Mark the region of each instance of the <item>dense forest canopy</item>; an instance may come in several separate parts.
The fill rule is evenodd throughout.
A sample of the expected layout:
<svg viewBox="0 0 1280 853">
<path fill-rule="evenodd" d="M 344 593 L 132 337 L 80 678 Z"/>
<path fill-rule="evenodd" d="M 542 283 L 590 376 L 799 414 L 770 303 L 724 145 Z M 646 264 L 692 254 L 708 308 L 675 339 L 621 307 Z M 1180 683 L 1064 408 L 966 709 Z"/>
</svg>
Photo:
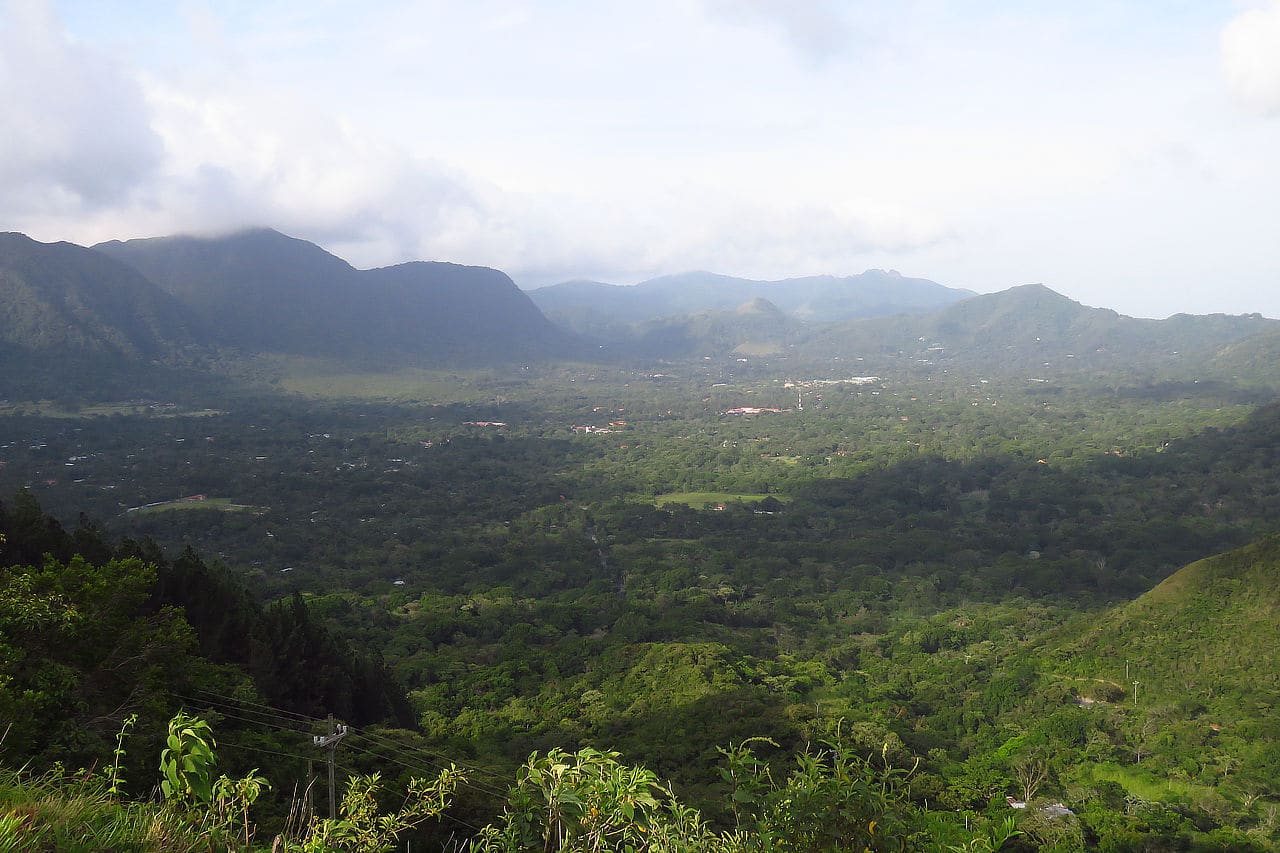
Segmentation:
<svg viewBox="0 0 1280 853">
<path fill-rule="evenodd" d="M 1242 387 L 961 381 L 943 376 L 810 383 L 697 365 L 660 377 L 608 367 L 541 367 L 516 374 L 365 374 L 360 397 L 243 393 L 204 407 L 154 400 L 70 411 L 48 403 L 11 404 L 5 418 L 3 483 L 17 495 L 4 503 L 6 582 L 46 603 L 41 631 L 6 635 L 6 702 L 15 719 L 66 721 L 15 727 L 3 746 L 9 759 L 89 763 L 106 754 L 123 712 L 139 712 L 137 779 L 167 717 L 181 708 L 205 712 L 225 733 L 227 767 L 248 770 L 270 758 L 277 788 L 302 778 L 314 721 L 331 714 L 378 737 L 351 751 L 347 769 L 427 776 L 444 757 L 483 771 L 484 789 L 461 788 L 452 812 L 476 826 L 489 819 L 521 760 L 557 748 L 606 747 L 653 771 L 716 826 L 733 825 L 719 748 L 765 735 L 774 773 L 785 773 L 786 757 L 838 728 L 850 753 L 912 771 L 900 794 L 921 821 L 930 806 L 992 822 L 1011 814 L 1004 797 L 1064 803 L 1075 815 L 1004 843 L 1125 846 L 1164 837 L 1224 850 L 1271 843 L 1268 803 L 1275 786 L 1269 681 L 1235 679 L 1230 668 L 1194 699 L 1161 646 L 1119 651 L 1098 639 L 1110 612 L 1194 560 L 1249 543 L 1275 530 L 1280 411 Z M 324 378 L 309 367 L 277 381 L 313 391 Z M 261 802 L 266 827 L 288 807 Z"/>
</svg>

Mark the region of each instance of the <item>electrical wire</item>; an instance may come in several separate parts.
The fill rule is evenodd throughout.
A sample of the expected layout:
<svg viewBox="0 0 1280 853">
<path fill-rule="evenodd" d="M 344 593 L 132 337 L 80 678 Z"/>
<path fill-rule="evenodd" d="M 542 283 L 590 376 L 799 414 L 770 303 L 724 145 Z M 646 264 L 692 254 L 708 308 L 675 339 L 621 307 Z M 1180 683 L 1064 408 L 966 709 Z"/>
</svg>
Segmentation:
<svg viewBox="0 0 1280 853">
<path fill-rule="evenodd" d="M 446 769 L 444 766 L 430 764 L 426 767 L 389 756 L 354 742 L 348 741 L 350 748 L 359 752 L 396 765 L 408 770 L 430 775 L 439 773 Z M 506 798 L 506 791 L 484 784 L 464 775 L 459 783 L 477 791 L 494 797 L 501 800 Z M 359 732 L 351 732 L 357 738 L 361 737 Z"/>
<path fill-rule="evenodd" d="M 422 746 L 400 744 L 384 736 L 373 733 L 365 729 L 360 729 L 360 735 L 387 748 L 415 753 L 429 761 L 433 759 L 450 763 L 476 775 L 494 780 L 505 788 L 509 780 L 496 772 L 450 758 L 450 757 Z"/>
<path fill-rule="evenodd" d="M 243 706 L 250 706 L 268 711 L 278 716 L 297 718 L 302 721 L 324 723 L 324 719 L 309 716 L 298 712 L 290 711 L 255 702 L 239 697 L 226 696 L 204 688 L 196 688 L 195 693 L 204 694 L 221 700 L 233 702 Z"/>
<path fill-rule="evenodd" d="M 406 752 L 433 766 L 438 766 L 437 761 L 455 765 L 473 776 L 493 780 L 501 790 L 500 796 L 505 797 L 508 783 L 506 778 L 497 773 L 456 761 L 442 754 L 419 746 L 399 744 L 387 738 L 372 733 L 363 729 L 355 731 L 355 735 L 385 748 L 400 752 Z"/>
<path fill-rule="evenodd" d="M 267 704 L 263 704 L 202 689 L 197 688 L 194 695 L 173 694 L 192 702 L 201 702 L 231 708 L 248 713 L 255 713 L 276 720 L 291 722 L 295 725 L 304 725 L 325 724 L 319 717 L 309 717 L 305 714 L 272 707 Z"/>
<path fill-rule="evenodd" d="M 205 698 L 200 698 L 174 693 L 175 698 L 197 705 L 207 706 L 220 716 L 255 725 L 260 725 L 302 736 L 312 736 L 314 733 L 294 727 L 299 723 L 322 724 L 328 721 L 204 690 L 197 690 Z M 446 769 L 427 762 L 431 769 L 389 756 L 348 740 L 348 745 L 357 752 L 372 756 L 409 770 L 431 774 Z M 303 761 L 316 761 L 316 757 L 224 740 L 219 742 L 225 747 Z M 464 775 L 460 783 L 484 793 L 504 800 L 506 792 L 480 783 Z M 442 811 L 433 817 L 450 822 L 478 834 L 482 828 Z M 352 736 L 376 743 L 385 740 L 348 727 Z M 336 762 L 334 766 L 350 776 L 361 775 L 352 768 Z M 398 750 L 406 748 L 388 741 L 383 741 L 390 747 Z M 230 711 L 239 711 L 267 719 L 256 719 Z"/>
<path fill-rule="evenodd" d="M 301 736 L 312 737 L 314 732 L 299 729 L 274 721 L 247 717 L 219 707 L 211 707 L 212 703 L 202 701 L 194 703 L 195 705 L 207 707 L 222 717 L 236 720 L 253 725 L 264 726 L 284 731 Z"/>
<path fill-rule="evenodd" d="M 324 725 L 325 720 L 202 689 L 195 691 L 210 698 L 198 699 L 174 693 L 177 698 L 210 705 L 221 715 L 244 722 L 271 726 L 286 731 L 308 735 L 314 734 L 292 727 L 299 722 Z M 451 759 L 447 756 L 420 746 L 401 744 L 379 735 L 349 725 L 352 734 L 392 751 L 409 753 L 433 768 L 432 773 L 445 769 L 438 762 L 454 765 L 468 772 L 466 785 L 499 798 L 505 798 L 507 793 L 507 780 L 497 773 Z M 424 771 L 424 767 L 405 764 L 402 760 L 394 759 L 366 748 L 367 752 L 411 770 Z M 259 722 L 233 712 L 258 715 L 267 718 Z M 493 781 L 492 786 L 481 784 L 473 776 Z M 284 714 L 296 718 L 290 720 Z"/>
<path fill-rule="evenodd" d="M 246 750 L 261 753 L 306 761 L 314 761 L 319 760 L 313 755 L 309 756 L 270 749 L 240 743 L 236 743 L 224 740 L 219 740 L 219 746 L 224 746 L 234 749 Z"/>
</svg>

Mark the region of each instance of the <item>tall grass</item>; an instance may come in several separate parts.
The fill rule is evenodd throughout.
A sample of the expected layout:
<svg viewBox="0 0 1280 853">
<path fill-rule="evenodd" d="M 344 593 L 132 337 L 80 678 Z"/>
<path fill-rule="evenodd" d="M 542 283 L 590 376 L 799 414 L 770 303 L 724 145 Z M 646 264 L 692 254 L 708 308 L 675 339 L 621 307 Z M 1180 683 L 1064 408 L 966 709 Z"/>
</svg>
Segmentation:
<svg viewBox="0 0 1280 853">
<path fill-rule="evenodd" d="M 67 774 L 57 769 L 35 776 L 6 768 L 0 768 L 0 853 L 20 852 L 25 853 L 96 853 L 100 851 L 193 853 L 209 849 L 206 839 L 202 839 L 179 817 L 156 805 L 120 802 L 107 793 L 104 781 L 92 776 Z"/>
<path fill-rule="evenodd" d="M 1214 790 L 1209 787 L 1179 780 L 1158 777 L 1139 769 L 1112 764 L 1102 764 L 1092 768 L 1093 779 L 1113 781 L 1119 784 L 1129 793 L 1151 802 L 1165 802 L 1177 800 L 1187 800 L 1210 795 Z"/>
</svg>

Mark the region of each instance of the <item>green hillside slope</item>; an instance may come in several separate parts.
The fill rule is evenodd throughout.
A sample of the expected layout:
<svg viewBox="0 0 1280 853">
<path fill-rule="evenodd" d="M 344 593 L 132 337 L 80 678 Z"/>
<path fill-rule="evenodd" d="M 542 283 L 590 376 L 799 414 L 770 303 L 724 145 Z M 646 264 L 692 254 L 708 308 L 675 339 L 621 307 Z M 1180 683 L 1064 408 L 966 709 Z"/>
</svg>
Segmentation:
<svg viewBox="0 0 1280 853">
<path fill-rule="evenodd" d="M 130 267 L 71 243 L 41 243 L 17 233 L 0 234 L 0 330 L 0 345 L 32 352 L 56 353 L 63 357 L 76 355 L 117 356 L 146 360 L 164 358 L 190 345 L 191 341 L 182 312 L 174 300 Z"/>
<path fill-rule="evenodd" d="M 1139 680 L 1139 702 L 1144 696 L 1185 699 L 1220 709 L 1255 710 L 1262 706 L 1273 707 L 1280 698 L 1280 671 L 1275 664 L 1280 648 L 1280 536 L 1271 536 L 1242 548 L 1187 565 L 1135 601 L 1109 612 L 1081 636 L 1065 644 L 1060 652 L 1077 668 L 1123 680 L 1127 662 L 1129 682 Z"/>
<path fill-rule="evenodd" d="M 1278 322 L 1255 315 L 1178 315 L 1162 320 L 1127 317 L 1111 310 L 1084 306 L 1038 283 L 978 296 L 928 314 L 854 320 L 825 330 L 798 347 L 794 357 L 823 363 L 832 358 L 858 358 L 881 369 L 955 367 L 993 374 L 1016 373 L 1040 376 L 1123 371 L 1152 378 L 1189 377 L 1205 374 L 1205 362 L 1224 346 L 1276 327 Z"/>
</svg>

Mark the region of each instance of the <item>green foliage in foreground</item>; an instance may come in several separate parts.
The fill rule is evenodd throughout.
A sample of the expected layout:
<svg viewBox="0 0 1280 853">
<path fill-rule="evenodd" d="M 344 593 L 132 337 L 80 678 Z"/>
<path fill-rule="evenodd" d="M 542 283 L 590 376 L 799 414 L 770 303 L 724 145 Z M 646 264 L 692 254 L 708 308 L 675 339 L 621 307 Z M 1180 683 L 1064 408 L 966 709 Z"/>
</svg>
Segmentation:
<svg viewBox="0 0 1280 853">
<path fill-rule="evenodd" d="M 66 851 L 70 853 L 111 850 L 168 851 L 180 853 L 208 850 L 207 846 L 179 814 L 152 804 L 123 802 L 117 799 L 95 778 L 68 774 L 59 766 L 39 775 L 22 774 L 10 769 L 0 768 L 0 851 Z"/>
<path fill-rule="evenodd" d="M 735 826 L 715 830 L 697 810 L 686 805 L 652 771 L 622 763 L 617 753 L 585 748 L 572 753 L 557 749 L 532 756 L 520 769 L 499 818 L 452 847 L 472 853 L 521 853 L 525 851 L 705 851 L 709 853 L 759 853 L 782 850 L 935 850 L 992 851 L 1018 832 L 1011 819 L 983 821 L 975 831 L 962 830 L 948 815 L 931 814 L 910 804 L 906 786 L 913 769 L 893 767 L 886 751 L 866 757 L 844 743 L 838 735 L 799 754 L 792 770 L 779 779 L 749 742 L 721 750 Z M 211 779 L 215 758 L 212 731 L 205 721 L 180 715 L 169 722 L 170 738 L 160 762 L 164 800 L 159 803 L 122 802 L 98 774 L 67 774 L 59 767 L 37 777 L 9 770 L 0 771 L 0 850 L 132 851 L 259 850 L 249 812 L 263 786 L 261 779 Z M 270 843 L 272 851 L 373 853 L 392 850 L 404 832 L 444 816 L 465 773 L 451 766 L 429 780 L 411 779 L 402 806 L 390 811 L 379 808 L 379 774 L 349 777 L 338 818 L 298 818 Z"/>
</svg>

